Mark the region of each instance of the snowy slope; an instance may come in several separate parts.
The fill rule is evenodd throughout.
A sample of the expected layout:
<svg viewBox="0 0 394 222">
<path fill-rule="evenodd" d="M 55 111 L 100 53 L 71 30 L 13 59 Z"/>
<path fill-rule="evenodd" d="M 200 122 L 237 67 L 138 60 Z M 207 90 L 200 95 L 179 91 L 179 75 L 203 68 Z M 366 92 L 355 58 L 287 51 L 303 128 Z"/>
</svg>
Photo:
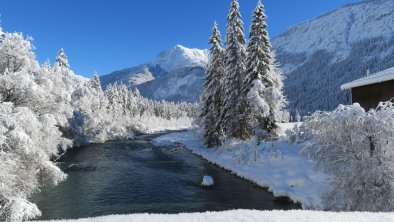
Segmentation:
<svg viewBox="0 0 394 222">
<path fill-rule="evenodd" d="M 334 108 L 340 103 L 349 103 L 349 91 L 341 92 L 340 85 L 362 77 L 368 67 L 372 73 L 394 66 L 394 0 L 370 0 L 344 6 L 334 11 L 305 22 L 290 29 L 283 34 L 273 39 L 273 45 L 277 53 L 277 57 L 287 77 L 285 85 L 286 94 L 291 102 L 290 106 L 293 110 L 297 108 L 305 112 L 317 110 L 330 110 Z"/>
<path fill-rule="evenodd" d="M 149 98 L 156 100 L 160 100 L 164 99 L 170 101 L 181 101 L 194 102 L 198 100 L 201 93 L 205 74 L 205 69 L 200 66 L 185 66 L 174 70 L 165 75 L 159 77 L 153 81 L 147 82 L 138 86 L 138 88 L 143 96 Z"/>
<path fill-rule="evenodd" d="M 190 49 L 180 45 L 178 45 L 173 48 L 169 50 L 163 52 L 158 55 L 156 59 L 150 62 L 151 65 L 156 65 L 161 67 L 168 72 L 170 72 L 182 67 L 195 66 L 205 67 L 208 61 L 208 50 Z"/>
<path fill-rule="evenodd" d="M 337 213 L 331 212 L 307 211 L 268 211 L 246 210 L 231 210 L 233 211 L 217 212 L 195 213 L 187 213 L 168 215 L 170 214 L 143 214 L 121 215 L 115 215 L 75 220 L 58 220 L 58 222 L 132 222 L 201 222 L 230 222 L 234 221 L 255 222 L 259 221 L 264 222 L 346 222 L 394 222 L 394 213 L 379 213 L 357 212 L 346 213 L 344 212 Z"/>
<path fill-rule="evenodd" d="M 370 0 L 362 3 L 346 5 L 335 11 L 323 15 L 315 19 L 303 23 L 292 28 L 280 36 L 275 38 L 273 42 L 277 51 L 283 51 L 291 53 L 302 53 L 306 52 L 309 56 L 319 50 L 326 50 L 334 53 L 337 61 L 345 59 L 349 54 L 351 50 L 351 44 L 360 42 L 365 39 L 370 39 L 382 37 L 388 40 L 394 35 L 394 19 L 393 15 L 394 9 L 394 2 L 391 0 Z"/>
<path fill-rule="evenodd" d="M 107 85 L 117 83 L 123 83 L 133 87 L 143 83 L 146 82 L 151 81 L 157 77 L 166 74 L 167 72 L 160 67 L 158 66 L 153 66 L 148 64 L 144 64 L 139 66 L 125 69 L 113 72 L 111 74 L 100 76 L 100 78 L 103 88 L 106 88 Z"/>
<path fill-rule="evenodd" d="M 171 79 L 174 81 L 174 76 L 173 72 L 184 76 L 191 70 L 186 68 L 198 67 L 202 68 L 205 67 L 208 61 L 208 50 L 190 49 L 180 45 L 178 45 L 166 51 L 161 52 L 157 57 L 157 58 L 145 64 L 139 66 L 116 71 L 107 75 L 101 76 L 101 81 L 104 88 L 109 84 L 118 82 L 127 84 L 131 87 L 133 87 L 152 81 L 157 78 L 168 74 L 173 76 Z M 162 97 L 154 97 L 157 99 L 168 99 L 168 96 L 159 92 L 155 94 L 164 96 Z M 163 79 L 156 81 L 157 82 L 163 82 Z M 201 82 L 197 82 L 197 85 L 202 85 Z M 201 88 L 200 86 L 192 87 L 195 88 Z M 192 97 L 194 98 L 198 95 L 194 95 Z M 169 97 L 173 97 L 172 93 Z M 156 86 L 159 84 L 152 84 Z M 198 73 L 199 76 L 202 73 Z"/>
</svg>

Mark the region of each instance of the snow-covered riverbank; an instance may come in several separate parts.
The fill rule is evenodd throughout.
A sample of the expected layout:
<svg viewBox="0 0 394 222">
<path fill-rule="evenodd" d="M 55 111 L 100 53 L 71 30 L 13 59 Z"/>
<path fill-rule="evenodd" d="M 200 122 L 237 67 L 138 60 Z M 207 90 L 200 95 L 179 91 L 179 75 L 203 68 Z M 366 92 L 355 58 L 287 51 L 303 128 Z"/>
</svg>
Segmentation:
<svg viewBox="0 0 394 222">
<path fill-rule="evenodd" d="M 277 197 L 288 197 L 295 202 L 301 203 L 303 209 L 321 209 L 321 197 L 327 188 L 327 175 L 323 173 L 321 169 L 316 169 L 315 163 L 300 154 L 300 151 L 308 144 L 290 144 L 286 142 L 263 143 L 256 147 L 254 142 L 231 142 L 219 149 L 207 149 L 198 135 L 193 131 L 189 131 L 164 135 L 154 140 L 155 145 L 168 145 L 174 143 L 180 143 L 184 145 L 194 153 L 201 156 L 209 161 L 235 173 L 237 175 L 248 180 L 252 181 L 261 186 L 269 189 Z"/>
<path fill-rule="evenodd" d="M 232 210 L 234 211 L 216 212 L 196 213 L 167 215 L 161 214 L 144 214 L 122 215 L 115 215 L 75 220 L 61 220 L 56 222 L 135 222 L 184 222 L 224 222 L 238 221 L 253 222 L 257 221 L 268 222 L 291 222 L 295 221 L 300 222 L 347 222 L 351 221 L 364 222 L 394 222 L 394 213 L 360 213 L 356 212 L 350 213 L 336 213 L 330 212 L 308 211 L 267 211 L 245 210 Z"/>
</svg>

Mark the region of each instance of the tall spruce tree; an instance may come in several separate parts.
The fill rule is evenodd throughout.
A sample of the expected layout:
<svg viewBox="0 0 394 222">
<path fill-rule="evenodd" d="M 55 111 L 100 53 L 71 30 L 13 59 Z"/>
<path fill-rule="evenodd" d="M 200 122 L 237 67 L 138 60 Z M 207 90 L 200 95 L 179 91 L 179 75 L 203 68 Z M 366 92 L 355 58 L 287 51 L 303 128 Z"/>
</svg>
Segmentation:
<svg viewBox="0 0 394 222">
<path fill-rule="evenodd" d="M 5 36 L 5 35 L 1 27 L 0 28 L 0 43 L 2 43 Z"/>
<path fill-rule="evenodd" d="M 207 68 L 205 79 L 204 87 L 204 91 L 202 97 L 202 111 L 201 116 L 203 120 L 204 135 L 205 143 L 208 147 L 214 147 L 219 145 L 222 129 L 219 121 L 220 117 L 223 100 L 224 92 L 223 84 L 224 76 L 224 62 L 225 58 L 224 51 L 222 45 L 221 34 L 215 21 L 212 33 L 209 43 L 211 44 L 210 51 L 210 57 Z"/>
<path fill-rule="evenodd" d="M 246 67 L 247 65 L 246 77 L 243 86 L 242 93 L 246 98 L 247 103 L 243 117 L 248 123 L 247 129 L 254 131 L 252 133 L 260 139 L 267 138 L 274 136 L 278 127 L 277 124 L 279 120 L 286 102 L 282 92 L 283 84 L 283 78 L 280 71 L 275 64 L 275 59 L 267 30 L 266 17 L 263 4 L 259 1 L 253 15 L 253 19 L 250 30 L 249 41 L 247 52 L 247 58 Z"/>
<path fill-rule="evenodd" d="M 58 53 L 56 59 L 54 66 L 54 71 L 57 73 L 64 72 L 68 72 L 70 67 L 68 62 L 68 58 L 63 49 L 64 48 L 61 48 Z"/>
<path fill-rule="evenodd" d="M 93 79 L 91 80 L 92 86 L 92 87 L 98 91 L 102 91 L 101 83 L 99 75 L 98 75 L 96 71 L 93 75 Z"/>
<path fill-rule="evenodd" d="M 43 65 L 44 70 L 49 73 L 50 72 L 52 68 L 51 69 L 51 64 L 49 59 L 47 59 Z"/>
<path fill-rule="evenodd" d="M 242 115 L 244 107 L 244 103 L 241 95 L 241 91 L 244 79 L 245 71 L 245 62 L 246 56 L 245 41 L 243 25 L 239 8 L 239 4 L 237 0 L 232 0 L 230 9 L 227 20 L 226 47 L 226 57 L 225 80 L 225 88 L 224 105 L 221 118 L 221 123 L 227 136 L 232 138 L 247 139 L 244 131 L 246 125 Z"/>
</svg>

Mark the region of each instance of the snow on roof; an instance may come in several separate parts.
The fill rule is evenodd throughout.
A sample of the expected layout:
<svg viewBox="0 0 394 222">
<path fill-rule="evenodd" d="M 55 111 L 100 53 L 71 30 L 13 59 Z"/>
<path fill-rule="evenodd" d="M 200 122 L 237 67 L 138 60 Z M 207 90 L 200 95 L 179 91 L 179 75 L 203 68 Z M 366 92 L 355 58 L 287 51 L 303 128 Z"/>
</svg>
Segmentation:
<svg viewBox="0 0 394 222">
<path fill-rule="evenodd" d="M 387 81 L 394 80 L 394 67 L 377 73 L 372 75 L 367 76 L 365 77 L 346 84 L 343 84 L 341 87 L 342 90 L 350 89 L 362 86 L 369 85 L 377 83 L 385 82 Z"/>
</svg>

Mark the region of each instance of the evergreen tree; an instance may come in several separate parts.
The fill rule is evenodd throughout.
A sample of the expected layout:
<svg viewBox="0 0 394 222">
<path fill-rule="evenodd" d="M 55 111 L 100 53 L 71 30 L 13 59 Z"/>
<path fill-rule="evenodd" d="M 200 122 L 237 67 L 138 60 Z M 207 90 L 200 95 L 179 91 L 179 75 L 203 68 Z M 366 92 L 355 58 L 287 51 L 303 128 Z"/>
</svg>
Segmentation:
<svg viewBox="0 0 394 222">
<path fill-rule="evenodd" d="M 243 86 L 242 93 L 246 100 L 246 108 L 243 117 L 248 123 L 247 131 L 248 130 L 260 139 L 269 137 L 275 135 L 276 129 L 278 128 L 277 123 L 282 115 L 282 110 L 285 104 L 285 100 L 282 91 L 283 84 L 282 81 L 283 79 L 279 69 L 275 65 L 275 59 L 271 49 L 272 48 L 267 30 L 266 17 L 262 3 L 260 0 L 253 14 L 253 20 L 251 25 L 249 38 L 250 38 L 247 50 L 247 60 L 246 64 L 247 68 L 245 81 Z"/>
<path fill-rule="evenodd" d="M 50 61 L 48 58 L 43 65 L 43 67 L 46 72 L 50 72 L 51 70 L 51 66 Z"/>
<path fill-rule="evenodd" d="M 3 38 L 5 37 L 4 31 L 3 33 L 1 26 L 0 28 L 0 43 L 3 42 Z"/>
<path fill-rule="evenodd" d="M 60 49 L 57 55 L 54 67 L 54 71 L 57 73 L 64 72 L 68 72 L 70 67 L 68 62 L 68 58 L 63 49 L 64 48 Z"/>
<path fill-rule="evenodd" d="M 224 61 L 225 57 L 224 52 L 222 45 L 221 35 L 216 23 L 215 22 L 210 40 L 211 47 L 210 50 L 210 59 L 207 68 L 204 86 L 204 90 L 202 98 L 202 111 L 201 116 L 203 119 L 203 123 L 205 143 L 208 147 L 213 147 L 219 145 L 220 139 L 221 125 L 217 122 L 220 118 L 221 110 L 223 99 L 224 91 L 223 87 L 224 71 Z"/>
<path fill-rule="evenodd" d="M 98 91 L 102 91 L 100 78 L 96 72 L 95 72 L 93 76 L 92 83 L 93 88 L 97 90 Z"/>
<path fill-rule="evenodd" d="M 240 139 L 245 139 L 247 138 L 244 132 L 245 125 L 245 121 L 240 114 L 243 112 L 244 106 L 241 96 L 241 91 L 244 79 L 245 71 L 245 61 L 246 55 L 244 31 L 239 8 L 239 4 L 237 0 L 232 0 L 231 7 L 228 15 L 226 39 L 226 56 L 225 79 L 225 87 L 224 106 L 221 117 L 221 123 L 227 136 Z"/>
</svg>

